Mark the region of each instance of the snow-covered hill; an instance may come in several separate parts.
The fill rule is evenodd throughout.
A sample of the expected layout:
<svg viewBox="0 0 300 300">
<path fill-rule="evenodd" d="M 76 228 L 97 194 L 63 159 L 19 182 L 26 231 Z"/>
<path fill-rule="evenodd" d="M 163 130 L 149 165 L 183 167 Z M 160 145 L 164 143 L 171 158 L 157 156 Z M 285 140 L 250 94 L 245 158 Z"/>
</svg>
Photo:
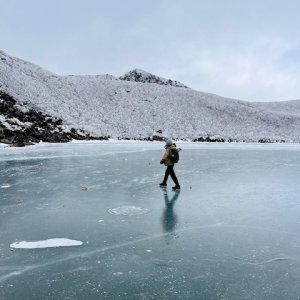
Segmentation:
<svg viewBox="0 0 300 300">
<path fill-rule="evenodd" d="M 24 103 L 37 111 L 63 121 L 62 131 L 81 130 L 93 136 L 136 139 L 146 139 L 153 136 L 164 137 L 171 137 L 175 139 L 204 140 L 208 137 L 214 137 L 225 140 L 252 141 L 266 140 L 275 141 L 293 141 L 300 142 L 300 100 L 294 101 L 267 103 L 257 103 L 235 100 L 172 85 L 165 85 L 160 82 L 156 83 L 148 83 L 145 71 L 140 78 L 126 76 L 118 79 L 110 75 L 86 76 L 59 76 L 30 63 L 0 52 L 0 90 L 11 96 L 20 104 Z M 7 117 L 0 112 L 0 121 L 3 128 Z"/>
</svg>

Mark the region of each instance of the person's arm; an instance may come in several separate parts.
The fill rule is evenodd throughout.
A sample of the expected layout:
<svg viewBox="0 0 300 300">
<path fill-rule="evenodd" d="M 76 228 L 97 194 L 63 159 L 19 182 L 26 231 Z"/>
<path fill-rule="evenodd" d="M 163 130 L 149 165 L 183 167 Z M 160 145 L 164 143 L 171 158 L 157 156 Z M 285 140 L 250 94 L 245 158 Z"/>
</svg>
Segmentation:
<svg viewBox="0 0 300 300">
<path fill-rule="evenodd" d="M 170 156 L 169 149 L 166 149 L 166 150 L 160 162 L 162 165 L 164 163 L 166 159 Z"/>
<path fill-rule="evenodd" d="M 173 144 L 178 152 L 182 150 L 183 149 L 179 147 L 178 149 L 175 143 L 173 143 Z"/>
</svg>

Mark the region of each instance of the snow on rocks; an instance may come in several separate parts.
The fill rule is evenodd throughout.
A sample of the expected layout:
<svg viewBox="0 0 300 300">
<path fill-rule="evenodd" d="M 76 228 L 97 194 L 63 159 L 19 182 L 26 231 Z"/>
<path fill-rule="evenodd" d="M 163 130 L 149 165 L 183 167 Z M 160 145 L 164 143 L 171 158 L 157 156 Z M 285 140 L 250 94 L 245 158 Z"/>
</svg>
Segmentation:
<svg viewBox="0 0 300 300">
<path fill-rule="evenodd" d="M 187 88 L 188 87 L 178 81 L 174 81 L 170 79 L 166 79 L 147 72 L 142 70 L 136 69 L 135 69 L 128 72 L 119 78 L 120 80 L 131 81 L 146 83 L 157 83 L 155 84 L 170 86 Z"/>
<path fill-rule="evenodd" d="M 62 119 L 56 119 L 30 108 L 27 105 L 25 110 L 21 109 L 22 105 L 16 105 L 16 101 L 12 97 L 5 93 L 0 91 L 0 109 L 1 113 L 0 118 L 0 143 L 10 144 L 16 146 L 22 146 L 29 145 L 33 143 L 37 143 L 41 141 L 46 142 L 67 142 L 73 139 L 81 140 L 86 138 L 82 133 L 78 132 L 73 128 L 68 132 L 64 131 Z"/>
</svg>

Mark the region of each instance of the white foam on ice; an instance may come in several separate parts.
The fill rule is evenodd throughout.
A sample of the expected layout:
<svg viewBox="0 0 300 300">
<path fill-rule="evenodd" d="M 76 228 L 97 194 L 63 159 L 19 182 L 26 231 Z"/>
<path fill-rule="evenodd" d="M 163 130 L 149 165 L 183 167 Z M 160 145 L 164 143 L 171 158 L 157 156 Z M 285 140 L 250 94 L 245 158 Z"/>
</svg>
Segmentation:
<svg viewBox="0 0 300 300">
<path fill-rule="evenodd" d="M 51 239 L 40 241 L 29 242 L 25 241 L 12 243 L 10 246 L 12 248 L 29 249 L 44 248 L 61 247 L 78 246 L 83 244 L 83 242 L 75 240 L 72 240 L 64 238 L 53 238 L 55 239 Z"/>
</svg>

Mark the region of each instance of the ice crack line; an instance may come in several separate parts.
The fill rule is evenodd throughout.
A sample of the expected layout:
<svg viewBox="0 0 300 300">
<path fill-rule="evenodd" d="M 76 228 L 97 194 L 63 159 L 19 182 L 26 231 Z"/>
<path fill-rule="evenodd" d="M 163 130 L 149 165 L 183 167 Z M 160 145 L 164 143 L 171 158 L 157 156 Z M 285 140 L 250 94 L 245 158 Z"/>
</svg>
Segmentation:
<svg viewBox="0 0 300 300">
<path fill-rule="evenodd" d="M 27 272 L 37 269 L 49 266 L 55 264 L 60 263 L 80 257 L 88 257 L 94 254 L 109 251 L 128 246 L 142 242 L 159 238 L 163 237 L 168 235 L 170 233 L 160 233 L 162 234 L 158 234 L 131 241 L 126 242 L 119 244 L 105 247 L 87 252 L 78 254 L 71 255 L 57 260 L 42 264 L 38 265 L 27 266 L 27 267 L 13 271 L 1 277 L 0 278 L 0 283 L 1 283 L 7 280 L 12 277 L 19 275 L 21 275 Z M 180 230 L 177 230 L 177 232 L 181 232 L 186 231 L 197 229 L 202 229 L 218 227 L 222 224 L 218 223 L 216 224 L 208 225 L 192 227 L 184 228 Z"/>
<path fill-rule="evenodd" d="M 1 277 L 0 278 L 0 283 L 4 282 L 12 277 L 24 274 L 25 273 L 37 269 L 60 263 L 80 257 L 88 257 L 94 254 L 108 251 L 136 244 L 142 242 L 151 240 L 163 237 L 169 235 L 169 233 L 161 233 L 131 241 L 126 242 L 115 245 L 109 246 L 94 250 L 83 253 L 70 255 L 64 258 L 38 265 L 27 266 L 27 267 L 13 271 Z M 208 225 L 189 227 L 183 228 L 175 231 L 175 233 L 178 233 L 193 230 L 199 230 L 204 229 L 221 227 L 236 228 L 241 228 L 259 230 L 271 232 L 282 233 L 290 235 L 299 238 L 296 234 L 290 233 L 288 232 L 275 230 L 267 228 L 251 226 L 233 225 L 229 225 L 221 223 L 217 223 L 215 224 Z M 260 262 L 239 262 L 243 264 L 261 265 L 277 261 L 281 261 L 293 258 L 285 257 L 280 257 L 278 258 L 274 258 L 266 261 Z M 299 260 L 293 259 L 293 260 L 300 262 Z"/>
</svg>

